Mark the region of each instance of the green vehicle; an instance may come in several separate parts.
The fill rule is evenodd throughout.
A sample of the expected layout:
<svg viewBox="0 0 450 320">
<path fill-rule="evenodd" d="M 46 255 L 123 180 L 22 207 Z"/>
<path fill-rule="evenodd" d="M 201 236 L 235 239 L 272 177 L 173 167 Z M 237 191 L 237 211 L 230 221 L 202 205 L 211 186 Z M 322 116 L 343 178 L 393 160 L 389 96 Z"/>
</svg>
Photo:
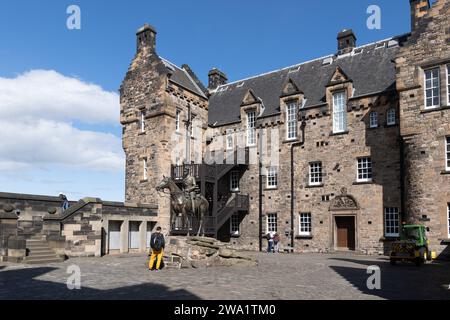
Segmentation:
<svg viewBox="0 0 450 320">
<path fill-rule="evenodd" d="M 391 265 L 395 265 L 397 261 L 407 261 L 414 262 L 418 267 L 426 261 L 430 261 L 432 256 L 428 246 L 429 246 L 429 242 L 426 236 L 426 228 L 421 225 L 403 225 L 401 232 L 400 240 L 393 243 L 390 256 L 390 261 Z"/>
</svg>

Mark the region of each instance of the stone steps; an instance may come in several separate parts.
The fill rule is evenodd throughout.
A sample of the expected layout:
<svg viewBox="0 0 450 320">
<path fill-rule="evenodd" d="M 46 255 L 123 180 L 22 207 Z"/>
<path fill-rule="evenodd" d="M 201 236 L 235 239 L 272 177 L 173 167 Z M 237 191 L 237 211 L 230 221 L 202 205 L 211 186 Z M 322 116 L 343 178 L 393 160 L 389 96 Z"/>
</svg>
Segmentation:
<svg viewBox="0 0 450 320">
<path fill-rule="evenodd" d="M 64 258 L 57 256 L 55 252 L 50 248 L 47 242 L 41 237 L 37 236 L 26 241 L 26 246 L 28 254 L 24 260 L 24 263 L 29 264 L 41 264 L 56 263 L 63 262 Z"/>
<path fill-rule="evenodd" d="M 24 261 L 22 261 L 26 264 L 35 265 L 44 265 L 52 263 L 60 263 L 64 262 L 64 260 L 63 258 L 59 258 L 55 256 L 54 258 L 32 258 L 26 257 Z"/>
</svg>

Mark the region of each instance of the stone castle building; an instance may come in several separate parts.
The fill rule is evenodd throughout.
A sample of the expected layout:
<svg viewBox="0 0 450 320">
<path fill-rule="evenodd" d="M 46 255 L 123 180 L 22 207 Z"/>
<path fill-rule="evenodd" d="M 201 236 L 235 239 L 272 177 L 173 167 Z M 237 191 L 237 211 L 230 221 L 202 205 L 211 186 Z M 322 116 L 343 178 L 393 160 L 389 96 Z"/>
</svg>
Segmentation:
<svg viewBox="0 0 450 320">
<path fill-rule="evenodd" d="M 123 145 L 126 156 L 126 201 L 158 204 L 158 221 L 167 231 L 183 233 L 183 226 L 170 225 L 170 203 L 168 197 L 155 191 L 155 187 L 166 174 L 181 183 L 183 167 L 187 167 L 197 179 L 199 190 L 212 203 L 207 225 L 208 233 L 246 248 L 259 249 L 265 247 L 264 235 L 271 231 L 281 234 L 283 248 L 300 252 L 327 252 L 337 250 L 354 250 L 367 253 L 384 252 L 398 235 L 401 222 L 424 223 L 428 228 L 432 249 L 440 253 L 445 250 L 450 238 L 450 49 L 449 0 L 439 0 L 432 5 L 427 0 L 410 0 L 412 25 L 410 33 L 362 46 L 356 46 L 356 36 L 352 30 L 344 30 L 338 34 L 337 50 L 328 56 L 231 83 L 222 71 L 214 69 L 208 73 L 209 81 L 207 89 L 187 65 L 179 67 L 159 56 L 156 50 L 156 30 L 148 24 L 137 31 L 137 52 L 121 87 L 121 122 L 123 126 Z"/>
</svg>

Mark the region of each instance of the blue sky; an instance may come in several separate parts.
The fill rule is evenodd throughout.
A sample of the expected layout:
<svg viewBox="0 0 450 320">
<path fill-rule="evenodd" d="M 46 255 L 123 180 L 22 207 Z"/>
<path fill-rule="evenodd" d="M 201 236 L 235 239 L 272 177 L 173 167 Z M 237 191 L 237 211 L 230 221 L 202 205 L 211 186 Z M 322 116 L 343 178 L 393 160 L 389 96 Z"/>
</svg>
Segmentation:
<svg viewBox="0 0 450 320">
<path fill-rule="evenodd" d="M 0 143 L 0 191 L 42 194 L 56 194 L 62 191 L 74 200 L 86 196 L 95 196 L 110 200 L 124 200 L 124 182 L 123 157 L 120 146 L 121 127 L 118 121 L 117 91 L 135 52 L 135 30 L 147 21 L 157 29 L 157 53 L 179 65 L 187 62 L 205 84 L 208 71 L 214 66 L 227 73 L 230 82 L 336 52 L 336 34 L 344 28 L 352 28 L 356 33 L 359 45 L 410 32 L 409 0 L 355 0 L 335 1 L 327 0 L 305 1 L 297 0 L 275 1 L 256 0 L 236 1 L 213 1 L 209 0 L 181 1 L 138 0 L 118 1 L 95 0 L 75 1 L 56 0 L 24 1 L 1 0 L 0 7 L 0 132 L 9 143 Z M 82 30 L 67 30 L 66 25 L 66 8 L 74 3 L 81 8 Z M 381 30 L 369 30 L 366 26 L 368 5 L 378 5 L 381 9 Z M 1 130 L 2 118 L 9 131 Z M 56 89 L 64 92 L 60 101 Z M 10 99 L 11 92 L 18 96 Z"/>
</svg>

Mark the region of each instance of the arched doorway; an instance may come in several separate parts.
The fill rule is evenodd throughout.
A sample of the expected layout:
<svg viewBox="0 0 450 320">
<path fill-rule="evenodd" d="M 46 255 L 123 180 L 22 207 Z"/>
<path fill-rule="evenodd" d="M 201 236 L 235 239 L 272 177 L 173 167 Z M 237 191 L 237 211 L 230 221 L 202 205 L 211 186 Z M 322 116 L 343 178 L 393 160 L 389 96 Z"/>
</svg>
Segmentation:
<svg viewBox="0 0 450 320">
<path fill-rule="evenodd" d="M 331 228 L 332 232 L 331 238 L 332 248 L 337 251 L 354 251 L 358 249 L 358 232 L 357 228 L 359 207 L 354 197 L 347 194 L 346 188 L 341 188 L 341 195 L 336 196 L 332 201 L 330 206 L 330 210 L 332 217 L 332 224 Z"/>
</svg>

